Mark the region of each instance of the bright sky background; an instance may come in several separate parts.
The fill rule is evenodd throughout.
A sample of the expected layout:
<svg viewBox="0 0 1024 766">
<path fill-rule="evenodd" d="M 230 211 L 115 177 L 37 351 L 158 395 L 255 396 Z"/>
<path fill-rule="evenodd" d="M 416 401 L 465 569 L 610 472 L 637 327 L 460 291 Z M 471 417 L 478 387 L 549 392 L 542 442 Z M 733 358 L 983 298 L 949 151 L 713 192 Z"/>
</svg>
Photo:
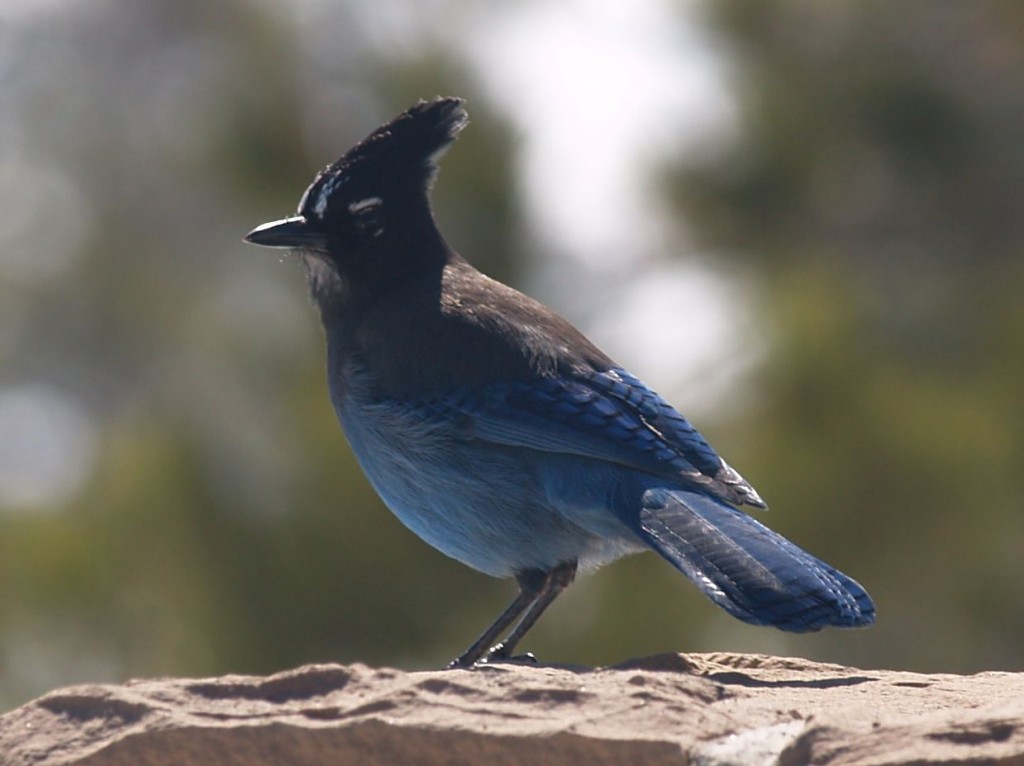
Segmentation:
<svg viewBox="0 0 1024 766">
<path fill-rule="evenodd" d="M 732 395 L 760 354 L 761 340 L 749 307 L 754 295 L 734 276 L 714 271 L 706 254 L 667 252 L 669 242 L 685 241 L 685 223 L 672 216 L 650 183 L 660 164 L 720 150 L 737 137 L 736 109 L 722 52 L 692 16 L 693 6 L 665 0 L 636 0 L 626 5 L 595 0 L 534 0 L 501 7 L 479 18 L 472 32 L 457 38 L 489 94 L 521 132 L 520 191 L 522 203 L 549 260 L 536 259 L 535 293 L 584 324 L 583 329 L 609 352 L 690 413 L 712 410 Z"/>
</svg>

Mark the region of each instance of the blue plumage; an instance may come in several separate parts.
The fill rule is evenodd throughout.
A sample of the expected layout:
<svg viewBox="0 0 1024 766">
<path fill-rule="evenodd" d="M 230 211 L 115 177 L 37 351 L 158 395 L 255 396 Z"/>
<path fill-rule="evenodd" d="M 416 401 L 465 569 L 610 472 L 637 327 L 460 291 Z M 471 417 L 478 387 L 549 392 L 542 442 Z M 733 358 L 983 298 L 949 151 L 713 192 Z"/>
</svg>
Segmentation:
<svg viewBox="0 0 1024 766">
<path fill-rule="evenodd" d="M 470 420 L 477 435 L 494 442 L 554 452 L 563 452 L 620 463 L 669 479 L 701 485 L 708 491 L 728 501 L 765 507 L 753 488 L 726 465 L 696 429 L 657 394 L 620 367 L 602 371 L 589 370 L 584 373 L 541 378 L 525 382 L 500 382 L 469 390 L 456 390 L 443 399 L 438 409 L 451 417 L 458 415 Z"/>
<path fill-rule="evenodd" d="M 297 216 L 259 227 L 246 238 L 257 244 L 296 249 L 304 259 L 328 339 L 328 390 L 353 451 L 377 492 L 404 523 L 437 549 L 487 574 L 516 577 L 522 593 L 453 666 L 506 656 L 574 575 L 634 551 L 654 550 L 697 584 L 714 602 L 741 620 L 792 631 L 867 625 L 874 621 L 874 604 L 860 585 L 740 511 L 737 506 L 766 507 L 752 486 L 720 458 L 698 431 L 665 400 L 615 363 L 562 318 L 530 298 L 481 274 L 448 247 L 436 228 L 427 195 L 440 156 L 466 122 L 457 98 L 417 103 L 323 171 L 303 196 Z M 490 645 L 514 624 L 503 644 Z"/>
</svg>

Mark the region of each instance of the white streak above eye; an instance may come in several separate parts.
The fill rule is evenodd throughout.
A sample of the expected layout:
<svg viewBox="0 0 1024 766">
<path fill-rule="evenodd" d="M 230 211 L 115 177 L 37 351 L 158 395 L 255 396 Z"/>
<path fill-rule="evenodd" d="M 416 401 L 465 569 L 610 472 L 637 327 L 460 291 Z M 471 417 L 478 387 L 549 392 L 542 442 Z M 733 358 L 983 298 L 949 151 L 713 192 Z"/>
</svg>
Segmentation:
<svg viewBox="0 0 1024 766">
<path fill-rule="evenodd" d="M 382 199 L 378 197 L 371 197 L 355 202 L 348 204 L 348 211 L 353 214 L 358 214 L 366 210 L 382 205 Z"/>
</svg>

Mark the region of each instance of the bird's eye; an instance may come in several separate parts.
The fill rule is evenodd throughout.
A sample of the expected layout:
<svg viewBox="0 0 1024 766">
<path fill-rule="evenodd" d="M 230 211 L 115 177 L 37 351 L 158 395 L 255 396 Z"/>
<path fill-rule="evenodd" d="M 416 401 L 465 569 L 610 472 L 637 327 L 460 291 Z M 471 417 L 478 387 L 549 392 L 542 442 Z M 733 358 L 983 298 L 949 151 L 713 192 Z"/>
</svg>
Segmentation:
<svg viewBox="0 0 1024 766">
<path fill-rule="evenodd" d="M 384 232 L 384 219 L 383 200 L 378 197 L 370 197 L 348 204 L 348 211 L 353 217 L 355 227 L 363 234 L 375 238 L 381 236 Z"/>
</svg>

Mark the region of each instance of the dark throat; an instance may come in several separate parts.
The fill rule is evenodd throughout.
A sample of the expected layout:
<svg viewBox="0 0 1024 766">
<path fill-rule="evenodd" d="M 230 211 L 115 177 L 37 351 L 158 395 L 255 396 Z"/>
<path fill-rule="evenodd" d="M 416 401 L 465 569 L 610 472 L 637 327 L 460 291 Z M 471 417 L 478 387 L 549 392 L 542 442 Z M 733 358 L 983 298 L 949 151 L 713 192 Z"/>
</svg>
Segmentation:
<svg viewBox="0 0 1024 766">
<path fill-rule="evenodd" d="M 350 324 L 375 306 L 392 299 L 393 295 L 405 293 L 413 282 L 429 293 L 438 290 L 445 265 L 456 257 L 439 232 L 428 209 L 405 208 L 407 214 L 400 220 L 390 220 L 382 237 L 354 246 L 340 243 L 329 251 L 304 254 L 311 296 L 319 307 L 324 324 Z"/>
</svg>

